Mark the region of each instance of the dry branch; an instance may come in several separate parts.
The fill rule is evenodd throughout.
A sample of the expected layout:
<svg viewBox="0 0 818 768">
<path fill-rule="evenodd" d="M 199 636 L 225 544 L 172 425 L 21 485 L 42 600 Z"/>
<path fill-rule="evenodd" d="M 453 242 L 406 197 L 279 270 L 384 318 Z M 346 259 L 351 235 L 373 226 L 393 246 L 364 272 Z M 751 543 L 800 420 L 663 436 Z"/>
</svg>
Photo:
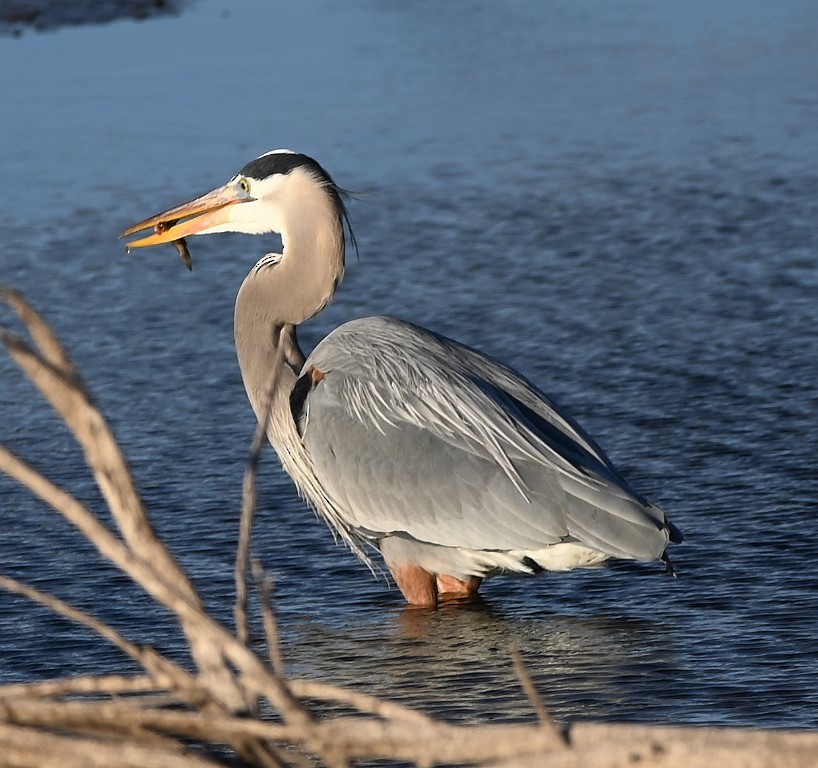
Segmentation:
<svg viewBox="0 0 818 768">
<path fill-rule="evenodd" d="M 195 755 L 188 751 L 182 752 L 105 738 L 51 734 L 50 729 L 35 729 L 0 723 L 0 765 L 18 768 L 47 768 L 51 766 L 63 768 L 157 768 L 216 768 L 219 764 Z"/>
<path fill-rule="evenodd" d="M 7 292 L 6 297 L 11 296 L 9 303 L 27 325 L 35 343 L 41 344 L 40 355 L 14 334 L 4 330 L 0 336 L 10 355 L 59 414 L 83 448 L 87 462 L 124 538 L 126 547 L 153 572 L 153 581 L 162 581 L 165 589 L 171 590 L 200 610 L 202 606 L 192 583 L 153 530 L 123 454 L 104 417 L 93 403 L 77 370 L 42 318 L 17 294 Z M 202 673 L 216 679 L 224 704 L 239 709 L 244 703 L 223 660 L 211 645 L 200 641 L 197 623 L 190 624 L 186 616 L 179 615 L 191 651 Z"/>
<path fill-rule="evenodd" d="M 103 622 L 67 604 L 61 600 L 9 577 L 0 575 L 0 588 L 26 597 L 47 607 L 57 614 L 88 627 L 110 642 L 151 673 L 155 686 L 165 684 L 169 688 L 178 688 L 182 690 L 194 687 L 193 680 L 186 671 L 150 648 L 136 645 L 127 640 L 122 634 Z"/>
</svg>

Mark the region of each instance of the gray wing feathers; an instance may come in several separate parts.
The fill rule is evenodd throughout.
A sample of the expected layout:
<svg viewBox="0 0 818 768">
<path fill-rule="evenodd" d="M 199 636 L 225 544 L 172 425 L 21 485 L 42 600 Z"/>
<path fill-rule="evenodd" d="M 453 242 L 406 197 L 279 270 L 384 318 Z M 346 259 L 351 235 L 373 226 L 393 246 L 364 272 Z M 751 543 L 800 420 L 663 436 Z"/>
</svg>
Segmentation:
<svg viewBox="0 0 818 768">
<path fill-rule="evenodd" d="M 324 339 L 306 361 L 305 370 L 314 366 L 326 375 L 309 395 L 302 436 L 323 484 L 356 529 L 371 536 L 402 532 L 418 540 L 441 545 L 496 550 L 537 549 L 561 541 L 579 541 L 615 556 L 651 560 L 661 555 L 669 539 L 662 512 L 634 493 L 588 436 L 528 382 L 490 358 L 410 324 L 386 318 L 369 318 L 345 324 Z"/>
</svg>

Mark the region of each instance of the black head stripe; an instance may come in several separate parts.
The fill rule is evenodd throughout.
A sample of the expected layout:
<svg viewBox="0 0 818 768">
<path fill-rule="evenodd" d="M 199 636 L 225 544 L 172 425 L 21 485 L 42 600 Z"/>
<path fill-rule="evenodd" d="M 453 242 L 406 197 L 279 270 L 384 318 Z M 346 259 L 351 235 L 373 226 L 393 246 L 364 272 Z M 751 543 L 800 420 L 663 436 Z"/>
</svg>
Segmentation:
<svg viewBox="0 0 818 768">
<path fill-rule="evenodd" d="M 273 152 L 262 156 L 249 162 L 239 171 L 238 175 L 260 180 L 275 174 L 287 175 L 297 168 L 303 168 L 312 174 L 325 189 L 332 199 L 337 208 L 339 215 L 347 226 L 352 244 L 357 252 L 358 247 L 356 240 L 342 196 L 343 190 L 337 186 L 330 176 L 319 163 L 304 154 L 288 152 Z"/>
<path fill-rule="evenodd" d="M 303 154 L 284 152 L 276 152 L 264 155 L 249 162 L 239 171 L 239 175 L 261 180 L 275 174 L 287 175 L 296 168 L 303 168 L 309 171 L 322 182 L 334 186 L 332 180 L 324 169 L 313 159 Z"/>
</svg>

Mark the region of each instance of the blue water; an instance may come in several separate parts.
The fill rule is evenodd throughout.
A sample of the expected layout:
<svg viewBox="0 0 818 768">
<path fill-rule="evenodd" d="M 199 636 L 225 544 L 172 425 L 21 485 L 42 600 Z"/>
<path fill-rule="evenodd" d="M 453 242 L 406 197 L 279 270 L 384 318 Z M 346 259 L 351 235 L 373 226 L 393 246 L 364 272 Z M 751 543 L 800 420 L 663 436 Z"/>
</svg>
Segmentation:
<svg viewBox="0 0 818 768">
<path fill-rule="evenodd" d="M 250 158 L 281 145 L 312 154 L 346 187 L 360 194 L 349 206 L 360 246 L 334 304 L 303 331 L 306 347 L 345 319 L 376 313 L 409 318 L 502 358 L 550 392 L 588 428 L 635 486 L 666 509 L 688 538 L 673 553 L 679 579 L 665 577 L 660 566 L 620 563 L 599 570 L 488 582 L 483 603 L 463 610 L 406 611 L 399 593 L 358 564 L 300 502 L 270 452 L 263 467 L 256 550 L 275 577 L 277 608 L 289 671 L 388 695 L 456 721 L 520 720 L 532 716 L 512 672 L 509 649 L 519 646 L 546 701 L 558 718 L 813 727 L 818 723 L 818 585 L 812 529 L 818 512 L 818 340 L 815 330 L 818 269 L 818 13 L 813 2 L 685 4 L 575 2 L 306 3 L 279 8 L 260 0 L 240 4 L 203 0 L 178 17 L 0 37 L 0 183 L 0 281 L 22 289 L 58 328 L 119 435 L 155 523 L 217 614 L 229 622 L 241 478 L 254 425 L 232 349 L 232 303 L 243 274 L 271 244 L 233 235 L 191 241 L 195 270 L 189 275 L 171 248 L 125 255 L 115 234 L 142 217 L 222 183 Z M 178 655 L 183 642 L 168 616 L 96 555 L 63 521 L 5 478 L 0 478 L 0 571 L 29 581 L 111 621 L 132 638 Z M 0 594 L 0 681 L 131 668 L 97 638 L 15 597 Z M 99 510 L 104 508 L 70 437 L 6 359 L 0 363 L 0 439 Z"/>
</svg>

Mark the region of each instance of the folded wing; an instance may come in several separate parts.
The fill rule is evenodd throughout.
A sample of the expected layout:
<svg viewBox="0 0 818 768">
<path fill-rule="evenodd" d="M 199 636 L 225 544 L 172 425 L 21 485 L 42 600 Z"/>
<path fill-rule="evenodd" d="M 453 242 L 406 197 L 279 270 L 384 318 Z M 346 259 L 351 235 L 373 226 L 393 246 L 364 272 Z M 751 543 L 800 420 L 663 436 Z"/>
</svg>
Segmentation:
<svg viewBox="0 0 818 768">
<path fill-rule="evenodd" d="M 394 533 L 434 545 L 496 551 L 534 551 L 561 542 L 579 542 L 612 556 L 643 560 L 660 558 L 669 540 L 681 539 L 662 512 L 633 491 L 587 434 L 552 402 L 519 375 L 480 353 L 413 325 L 386 318 L 369 318 L 342 325 L 321 342 L 306 362 L 304 372 L 320 371 L 294 414 L 318 475 L 351 529 L 370 540 Z"/>
</svg>

